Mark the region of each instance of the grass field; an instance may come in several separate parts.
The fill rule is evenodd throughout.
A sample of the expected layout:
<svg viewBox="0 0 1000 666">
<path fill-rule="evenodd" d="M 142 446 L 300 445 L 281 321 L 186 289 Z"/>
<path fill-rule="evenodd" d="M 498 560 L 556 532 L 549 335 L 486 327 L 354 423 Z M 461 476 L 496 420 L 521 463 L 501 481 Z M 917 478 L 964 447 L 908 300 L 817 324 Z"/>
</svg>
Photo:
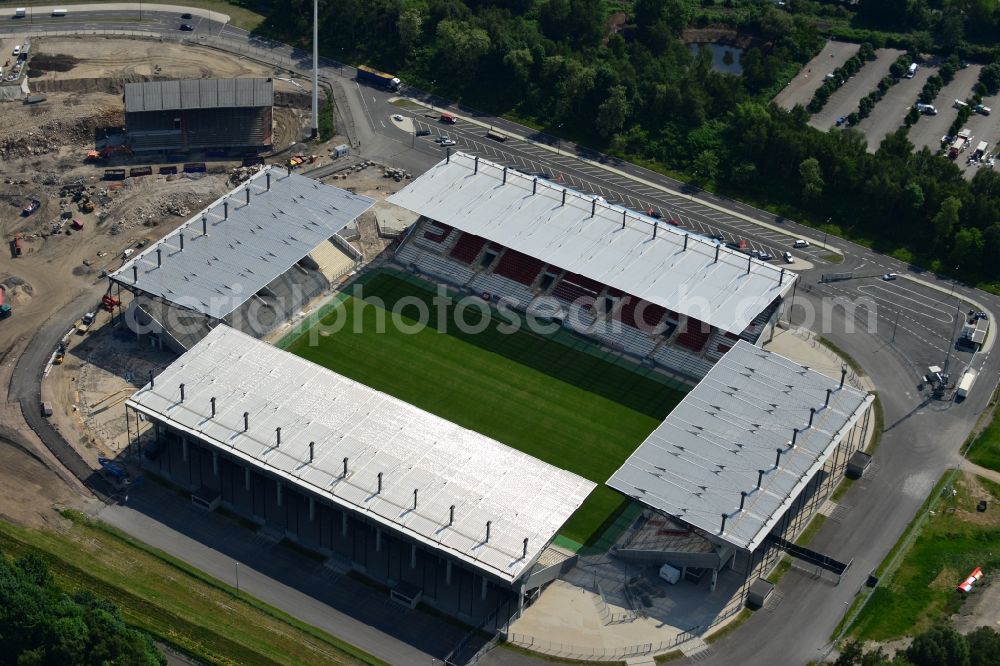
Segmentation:
<svg viewBox="0 0 1000 666">
<path fill-rule="evenodd" d="M 999 404 L 990 423 L 973 441 L 969 448 L 967 456 L 970 461 L 984 467 L 995 470 L 1000 471 L 1000 420 L 997 416 L 1000 410 Z"/>
<path fill-rule="evenodd" d="M 953 484 L 954 496 L 946 487 L 944 497 L 923 525 L 911 548 L 904 555 L 898 568 L 887 583 L 878 587 L 848 632 L 852 636 L 859 639 L 880 641 L 915 635 L 948 618 L 960 608 L 966 597 L 954 588 L 977 565 L 988 571 L 995 571 L 1000 564 L 1000 513 L 995 504 L 1000 498 L 1000 485 L 969 474 L 959 474 Z M 990 508 L 984 513 L 976 512 L 976 503 L 983 498 L 990 499 Z"/>
<path fill-rule="evenodd" d="M 56 581 L 68 592 L 87 589 L 119 606 L 126 623 L 208 664 L 383 664 L 380 660 L 227 585 L 147 545 L 74 512 L 63 513 L 70 521 L 68 528 L 60 533 L 46 530 L 31 530 L 0 521 L 0 550 L 15 557 L 32 551 L 46 560 Z"/>
<path fill-rule="evenodd" d="M 576 348 L 527 331 L 506 335 L 497 329 L 503 322 L 494 317 L 480 334 L 462 333 L 449 325 L 447 334 L 430 327 L 409 334 L 394 325 L 388 316 L 384 334 L 375 333 L 378 318 L 387 313 L 380 307 L 348 297 L 343 308 L 324 317 L 320 326 L 331 326 L 339 315 L 343 328 L 324 337 L 305 333 L 287 347 L 289 351 L 437 415 L 592 480 L 600 485 L 563 528 L 562 535 L 582 545 L 595 538 L 625 504 L 623 497 L 602 485 L 684 395 L 634 366 L 615 365 L 616 355 L 594 353 L 595 345 L 579 340 Z M 434 294 L 386 271 L 374 274 L 362 288 L 365 300 L 381 299 L 389 311 L 402 297 L 415 297 L 429 305 Z M 479 311 L 466 311 L 465 321 L 471 325 L 482 322 Z M 446 310 L 450 322 L 455 309 Z M 404 330 L 413 320 L 404 318 Z M 414 306 L 403 315 L 417 312 Z"/>
</svg>

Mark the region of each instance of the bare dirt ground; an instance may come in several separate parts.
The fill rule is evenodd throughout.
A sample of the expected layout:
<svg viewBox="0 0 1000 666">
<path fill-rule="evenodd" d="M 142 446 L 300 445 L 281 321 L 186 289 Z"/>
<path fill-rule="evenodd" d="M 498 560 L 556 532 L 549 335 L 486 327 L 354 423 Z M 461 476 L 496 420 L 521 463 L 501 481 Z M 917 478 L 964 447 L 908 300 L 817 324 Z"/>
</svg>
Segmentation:
<svg viewBox="0 0 1000 666">
<path fill-rule="evenodd" d="M 62 71 L 51 71 L 31 78 L 43 81 L 66 79 L 96 79 L 109 80 L 120 85 L 128 82 L 152 79 L 274 77 L 288 77 L 289 73 L 230 54 L 205 47 L 149 40 L 124 40 L 97 37 L 84 39 L 40 38 L 32 41 L 32 51 L 37 54 L 70 56 L 72 66 Z M 301 88 L 280 79 L 275 78 L 275 91 L 308 92 L 311 88 L 306 80 L 299 81 Z"/>
<path fill-rule="evenodd" d="M 814 57 L 774 99 L 775 104 L 784 109 L 791 109 L 797 104 L 805 107 L 822 84 L 825 76 L 844 63 L 859 50 L 859 45 L 843 42 L 829 41 L 818 55 Z"/>
</svg>

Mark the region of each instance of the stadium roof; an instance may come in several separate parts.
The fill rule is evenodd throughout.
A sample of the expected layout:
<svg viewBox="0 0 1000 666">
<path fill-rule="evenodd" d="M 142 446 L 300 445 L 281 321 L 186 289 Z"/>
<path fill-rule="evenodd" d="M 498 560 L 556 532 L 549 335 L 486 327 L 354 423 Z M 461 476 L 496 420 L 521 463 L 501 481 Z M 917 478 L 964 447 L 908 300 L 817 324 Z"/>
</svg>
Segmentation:
<svg viewBox="0 0 1000 666">
<path fill-rule="evenodd" d="M 677 518 L 739 548 L 755 550 L 873 401 L 872 396 L 744 341 L 739 341 L 709 372 L 607 482 L 609 486 L 649 506 Z M 741 512 L 741 491 L 748 492 Z M 810 428 L 810 408 L 817 408 Z M 789 448 L 796 427 L 795 448 Z M 775 469 L 778 448 L 783 452 Z M 826 408 L 827 389 L 832 391 Z M 727 514 L 723 530 L 722 515 Z"/>
<path fill-rule="evenodd" d="M 427 217 L 484 238 L 717 327 L 738 334 L 776 298 L 792 289 L 795 274 L 733 251 L 710 240 L 618 206 L 594 202 L 594 198 L 541 179 L 534 185 L 534 178 L 504 167 L 481 159 L 457 152 L 390 197 L 389 201 Z"/>
<path fill-rule="evenodd" d="M 109 277 L 123 286 L 220 319 L 230 313 L 373 205 L 374 200 L 271 166 L 259 172 L 129 261 Z"/>
<path fill-rule="evenodd" d="M 153 81 L 125 84 L 124 103 L 126 113 L 172 110 L 190 110 L 216 108 L 273 106 L 273 81 L 269 78 L 247 78 L 243 79 L 204 79 Z"/>
<path fill-rule="evenodd" d="M 528 570 L 555 534 L 595 487 L 594 483 L 553 466 L 225 326 L 221 325 L 129 399 L 128 404 L 236 457 L 349 509 L 511 583 Z M 315 460 L 309 463 L 309 442 L 315 442 Z M 348 459 L 348 478 L 342 477 L 344 457 Z M 248 412 L 249 431 L 244 432 L 243 412 Z M 276 431 L 281 427 L 281 447 L 276 446 Z M 450 507 L 454 505 L 454 523 L 449 526 Z M 184 402 L 180 402 L 180 383 L 185 385 Z M 216 399 L 216 416 L 212 418 L 211 400 Z M 382 492 L 377 491 L 381 472 Z"/>
</svg>

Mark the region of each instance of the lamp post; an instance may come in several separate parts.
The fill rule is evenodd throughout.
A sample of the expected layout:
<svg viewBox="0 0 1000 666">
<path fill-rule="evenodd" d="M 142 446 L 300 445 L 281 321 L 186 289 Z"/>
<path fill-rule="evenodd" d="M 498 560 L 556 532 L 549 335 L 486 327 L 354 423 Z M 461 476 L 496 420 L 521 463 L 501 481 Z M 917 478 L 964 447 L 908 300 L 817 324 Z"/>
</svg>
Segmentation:
<svg viewBox="0 0 1000 666">
<path fill-rule="evenodd" d="M 236 583 L 236 588 L 238 594 L 239 592 L 239 562 L 234 560 L 235 567 Z"/>
</svg>

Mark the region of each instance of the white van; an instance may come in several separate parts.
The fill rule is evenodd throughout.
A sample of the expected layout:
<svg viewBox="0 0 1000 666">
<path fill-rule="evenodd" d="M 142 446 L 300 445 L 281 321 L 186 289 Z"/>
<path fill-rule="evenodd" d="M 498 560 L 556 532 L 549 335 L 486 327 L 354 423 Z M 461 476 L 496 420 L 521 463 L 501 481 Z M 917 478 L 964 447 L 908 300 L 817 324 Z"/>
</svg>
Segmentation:
<svg viewBox="0 0 1000 666">
<path fill-rule="evenodd" d="M 15 8 L 14 18 L 24 18 L 26 15 L 27 9 L 25 8 Z"/>
<path fill-rule="evenodd" d="M 918 69 L 918 64 L 914 63 L 910 65 L 906 74 L 906 78 L 913 79 Z"/>
<path fill-rule="evenodd" d="M 659 576 L 668 583 L 673 585 L 680 581 L 681 572 L 677 569 L 668 564 L 663 564 L 659 571 Z"/>
<path fill-rule="evenodd" d="M 64 8 L 56 8 L 51 11 L 51 16 L 56 17 L 63 17 L 67 15 L 67 10 Z"/>
<path fill-rule="evenodd" d="M 796 239 L 793 244 L 794 247 L 799 248 L 804 248 L 809 247 L 809 241 L 802 239 Z"/>
</svg>

